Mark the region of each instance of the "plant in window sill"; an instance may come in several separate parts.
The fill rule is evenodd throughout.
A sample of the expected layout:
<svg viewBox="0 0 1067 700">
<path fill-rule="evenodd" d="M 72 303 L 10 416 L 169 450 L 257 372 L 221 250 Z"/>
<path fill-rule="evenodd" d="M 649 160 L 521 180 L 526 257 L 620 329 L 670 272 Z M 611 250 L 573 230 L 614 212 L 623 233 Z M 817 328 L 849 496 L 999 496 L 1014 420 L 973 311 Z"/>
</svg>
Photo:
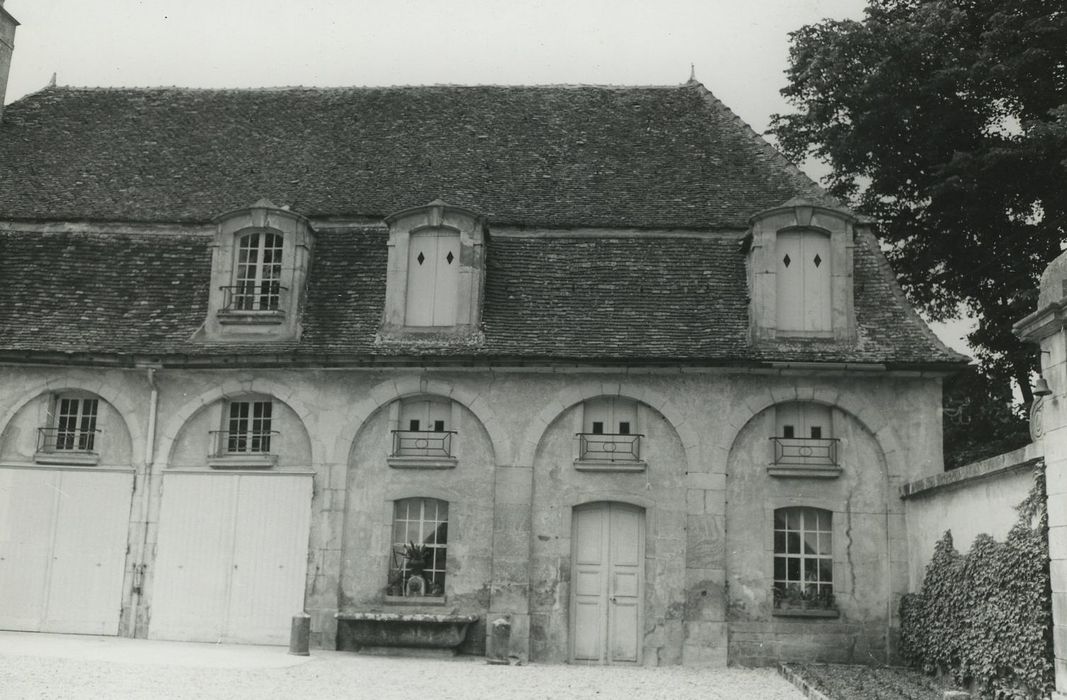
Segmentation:
<svg viewBox="0 0 1067 700">
<path fill-rule="evenodd" d="M 774 608 L 775 612 L 801 612 L 808 611 L 819 612 L 836 615 L 837 610 L 833 592 L 826 590 L 820 591 L 813 585 L 809 585 L 803 588 L 793 584 L 785 587 L 775 586 L 773 590 Z"/>
</svg>

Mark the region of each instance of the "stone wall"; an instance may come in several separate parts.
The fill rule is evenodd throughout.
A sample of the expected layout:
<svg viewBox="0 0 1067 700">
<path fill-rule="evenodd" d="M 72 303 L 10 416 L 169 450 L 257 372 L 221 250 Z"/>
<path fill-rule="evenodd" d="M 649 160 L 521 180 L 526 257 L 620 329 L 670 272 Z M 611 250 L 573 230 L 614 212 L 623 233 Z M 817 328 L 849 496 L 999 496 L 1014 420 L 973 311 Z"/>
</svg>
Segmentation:
<svg viewBox="0 0 1067 700">
<path fill-rule="evenodd" d="M 968 550 L 976 536 L 984 533 L 1002 541 L 1018 518 L 1015 507 L 1026 498 L 1033 486 L 1033 468 L 1041 456 L 1039 444 L 1032 443 L 1022 448 L 903 485 L 900 496 L 905 500 L 907 525 L 910 581 L 909 590 L 918 591 L 936 544 L 947 531 L 951 531 L 956 548 L 961 551 Z"/>
<path fill-rule="evenodd" d="M 851 660 L 883 659 L 894 622 L 895 598 L 907 588 L 903 506 L 895 495 L 900 484 L 940 470 L 939 380 L 913 374 L 775 369 L 761 373 L 700 369 L 631 369 L 627 372 L 545 369 L 155 370 L 159 418 L 149 446 L 151 389 L 148 370 L 0 367 L 0 461 L 24 463 L 29 457 L 7 428 L 27 429 L 19 415 L 50 390 L 74 388 L 97 393 L 122 417 L 130 463 L 138 470 L 129 538 L 128 573 L 145 564 L 143 585 L 128 574 L 123 595 L 123 634 L 146 637 L 151 623 L 153 557 L 164 469 L 197 466 L 222 401 L 246 395 L 272 396 L 278 403 L 285 456 L 277 468 L 315 472 L 305 605 L 312 618 L 312 645 L 330 649 L 336 636 L 335 612 L 346 608 L 383 609 L 393 500 L 417 496 L 448 499 L 451 510 L 447 609 L 512 621 L 512 654 L 545 662 L 568 659 L 572 512 L 577 505 L 614 501 L 642 508 L 645 526 L 642 663 L 722 666 L 732 662 L 765 663 L 784 658 L 839 658 L 828 651 L 848 648 Z M 783 503 L 829 508 L 835 518 L 834 578 L 841 585 L 840 617 L 832 620 L 776 619 L 768 605 L 773 508 Z M 768 477 L 774 404 L 800 400 L 832 405 L 842 440 L 843 473 L 832 480 Z M 448 397 L 460 407 L 458 461 L 452 469 L 406 470 L 388 466 L 388 406 L 401 398 L 418 395 Z M 631 472 L 580 471 L 575 464 L 576 415 L 582 401 L 601 396 L 626 396 L 640 405 L 645 469 Z M 475 634 L 467 651 L 481 651 L 481 633 Z"/>
</svg>

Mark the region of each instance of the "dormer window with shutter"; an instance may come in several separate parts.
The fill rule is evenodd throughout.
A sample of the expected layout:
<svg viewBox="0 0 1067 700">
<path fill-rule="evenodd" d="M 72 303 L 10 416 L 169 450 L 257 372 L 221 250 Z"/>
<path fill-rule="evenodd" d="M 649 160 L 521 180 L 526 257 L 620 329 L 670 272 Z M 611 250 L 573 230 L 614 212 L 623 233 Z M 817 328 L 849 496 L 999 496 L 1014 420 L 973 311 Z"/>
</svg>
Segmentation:
<svg viewBox="0 0 1067 700">
<path fill-rule="evenodd" d="M 438 200 L 427 205 L 404 211 L 387 218 L 389 232 L 386 295 L 380 339 L 385 342 L 418 338 L 424 341 L 437 337 L 444 339 L 478 335 L 483 300 L 486 227 L 484 219 L 473 212 Z"/>
<path fill-rule="evenodd" d="M 758 341 L 782 339 L 797 340 L 822 338 L 843 341 L 853 341 L 856 333 L 853 294 L 854 219 L 845 212 L 820 206 L 798 199 L 759 214 L 752 219 L 751 234 L 747 247 L 751 296 L 750 317 L 753 338 Z"/>
<path fill-rule="evenodd" d="M 251 342 L 290 341 L 300 336 L 300 314 L 313 244 L 313 232 L 308 221 L 302 216 L 261 199 L 251 206 L 221 215 L 216 220 L 217 227 L 212 259 L 212 275 L 207 319 L 193 340 Z"/>
</svg>

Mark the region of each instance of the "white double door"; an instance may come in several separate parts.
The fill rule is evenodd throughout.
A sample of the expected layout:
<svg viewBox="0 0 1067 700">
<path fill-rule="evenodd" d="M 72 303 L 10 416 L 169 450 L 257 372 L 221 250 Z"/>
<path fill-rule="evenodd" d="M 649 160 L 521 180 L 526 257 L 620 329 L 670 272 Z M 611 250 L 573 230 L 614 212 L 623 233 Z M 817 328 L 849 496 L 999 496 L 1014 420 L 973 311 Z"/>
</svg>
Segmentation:
<svg viewBox="0 0 1067 700">
<path fill-rule="evenodd" d="M 287 644 L 292 616 L 303 612 L 312 490 L 311 474 L 166 473 L 164 479 L 149 628 L 149 638 L 192 641 Z"/>
<path fill-rule="evenodd" d="M 116 635 L 119 627 L 134 470 L 39 468 L 0 468 L 0 629 L 41 632 Z"/>
<path fill-rule="evenodd" d="M 625 504 L 603 502 L 579 507 L 574 510 L 572 532 L 572 549 L 571 660 L 578 662 L 609 664 L 640 662 L 644 588 L 644 513 L 642 509 Z"/>
</svg>

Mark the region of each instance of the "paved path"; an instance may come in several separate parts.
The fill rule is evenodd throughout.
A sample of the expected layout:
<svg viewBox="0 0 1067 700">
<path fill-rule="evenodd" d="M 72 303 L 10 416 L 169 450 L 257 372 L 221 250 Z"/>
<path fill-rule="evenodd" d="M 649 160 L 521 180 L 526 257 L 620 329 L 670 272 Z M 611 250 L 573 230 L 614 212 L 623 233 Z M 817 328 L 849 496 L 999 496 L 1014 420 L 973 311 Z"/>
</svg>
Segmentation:
<svg viewBox="0 0 1067 700">
<path fill-rule="evenodd" d="M 676 667 L 654 668 L 587 667 L 558 665 L 490 666 L 480 659 L 460 657 L 453 660 L 377 657 L 330 651 L 313 651 L 310 657 L 290 656 L 283 647 L 197 644 L 83 636 L 0 632 L 0 696 L 5 700 L 28 698 L 299 698 L 341 698 L 399 700 L 609 698 L 627 700 L 663 699 L 740 700 L 800 700 L 802 695 L 770 669 L 709 671 Z"/>
</svg>

